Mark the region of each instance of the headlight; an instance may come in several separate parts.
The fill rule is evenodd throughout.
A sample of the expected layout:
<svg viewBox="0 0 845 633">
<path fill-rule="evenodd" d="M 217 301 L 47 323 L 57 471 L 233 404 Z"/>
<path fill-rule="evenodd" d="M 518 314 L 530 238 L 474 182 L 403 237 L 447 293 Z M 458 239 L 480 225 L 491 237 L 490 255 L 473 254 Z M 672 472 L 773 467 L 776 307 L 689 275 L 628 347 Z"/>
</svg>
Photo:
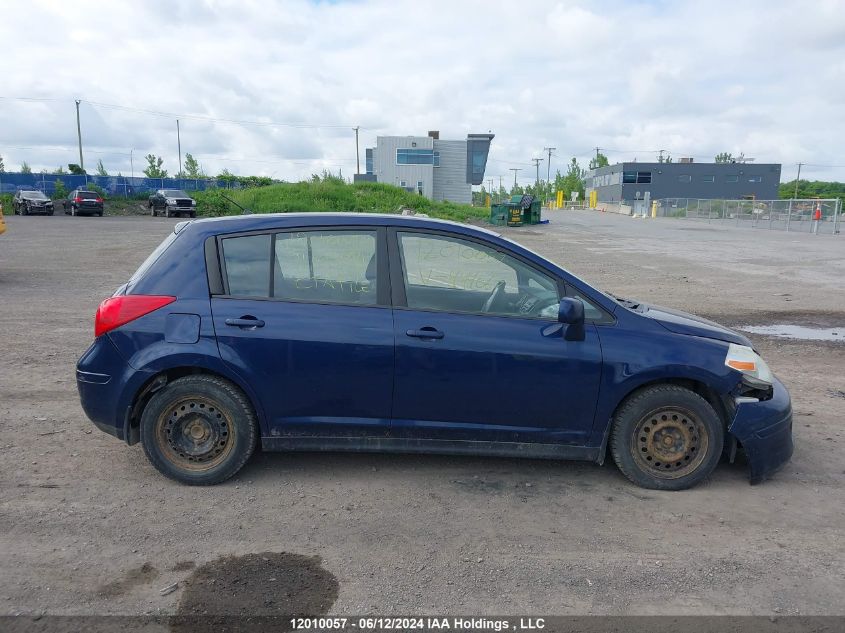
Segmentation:
<svg viewBox="0 0 845 633">
<path fill-rule="evenodd" d="M 173 205 L 175 205 L 176 204 L 176 200 L 171 198 L 167 198 L 166 200 L 166 204 Z"/>
<path fill-rule="evenodd" d="M 751 384 L 760 385 L 771 386 L 773 381 L 773 376 L 771 371 L 763 359 L 749 347 L 731 343 L 728 350 L 725 361 L 725 365 L 742 373 L 748 380 Z"/>
<path fill-rule="evenodd" d="M 196 200 L 193 200 L 192 198 L 191 202 L 192 206 L 196 206 Z"/>
</svg>

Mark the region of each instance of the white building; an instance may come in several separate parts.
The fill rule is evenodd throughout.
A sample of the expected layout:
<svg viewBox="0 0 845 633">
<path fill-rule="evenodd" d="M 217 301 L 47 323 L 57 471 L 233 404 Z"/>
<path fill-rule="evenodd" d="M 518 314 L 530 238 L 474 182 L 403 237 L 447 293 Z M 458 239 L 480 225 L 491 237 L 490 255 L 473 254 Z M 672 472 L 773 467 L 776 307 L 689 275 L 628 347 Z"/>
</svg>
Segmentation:
<svg viewBox="0 0 845 633">
<path fill-rule="evenodd" d="M 434 200 L 447 200 L 459 203 L 470 204 L 472 199 L 472 186 L 483 182 L 489 149 L 493 134 L 469 134 L 465 140 L 440 140 L 438 131 L 430 131 L 427 136 L 377 136 L 376 148 L 366 148 L 366 174 L 355 175 L 355 181 L 372 181 L 391 184 L 420 194 Z"/>
</svg>

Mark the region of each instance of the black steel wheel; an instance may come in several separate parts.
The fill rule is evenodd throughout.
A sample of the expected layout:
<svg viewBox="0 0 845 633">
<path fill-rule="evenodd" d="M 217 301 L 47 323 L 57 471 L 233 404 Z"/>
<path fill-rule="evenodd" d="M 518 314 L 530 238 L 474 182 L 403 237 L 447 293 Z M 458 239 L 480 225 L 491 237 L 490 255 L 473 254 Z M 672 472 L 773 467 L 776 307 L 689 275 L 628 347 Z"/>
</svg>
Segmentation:
<svg viewBox="0 0 845 633">
<path fill-rule="evenodd" d="M 720 459 L 724 440 L 723 424 L 716 411 L 703 397 L 681 386 L 664 384 L 645 388 L 630 396 L 620 407 L 614 417 L 610 445 L 614 460 L 621 471 L 633 482 L 648 489 L 679 490 L 694 486 L 710 475 Z"/>
<path fill-rule="evenodd" d="M 234 475 L 248 460 L 257 445 L 257 424 L 253 410 L 242 391 L 227 381 L 217 377 L 205 375 L 195 375 L 177 379 L 155 393 L 145 408 L 141 420 L 141 437 L 145 453 L 153 465 L 164 474 L 185 484 L 204 485 L 219 483 Z"/>
</svg>

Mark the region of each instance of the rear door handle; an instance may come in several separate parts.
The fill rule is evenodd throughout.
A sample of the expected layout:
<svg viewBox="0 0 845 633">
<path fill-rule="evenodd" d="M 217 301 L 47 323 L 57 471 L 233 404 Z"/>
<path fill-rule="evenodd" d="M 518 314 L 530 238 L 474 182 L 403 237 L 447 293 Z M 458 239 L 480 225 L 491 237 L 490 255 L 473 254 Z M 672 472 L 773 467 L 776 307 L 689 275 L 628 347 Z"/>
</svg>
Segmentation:
<svg viewBox="0 0 845 633">
<path fill-rule="evenodd" d="M 410 337 L 432 339 L 440 339 L 444 338 L 444 333 L 432 327 L 428 326 L 417 330 L 407 330 L 406 335 Z"/>
<path fill-rule="evenodd" d="M 263 320 L 253 317 L 244 317 L 240 318 L 229 318 L 225 319 L 225 325 L 245 328 L 258 328 L 262 327 L 266 324 Z"/>
</svg>

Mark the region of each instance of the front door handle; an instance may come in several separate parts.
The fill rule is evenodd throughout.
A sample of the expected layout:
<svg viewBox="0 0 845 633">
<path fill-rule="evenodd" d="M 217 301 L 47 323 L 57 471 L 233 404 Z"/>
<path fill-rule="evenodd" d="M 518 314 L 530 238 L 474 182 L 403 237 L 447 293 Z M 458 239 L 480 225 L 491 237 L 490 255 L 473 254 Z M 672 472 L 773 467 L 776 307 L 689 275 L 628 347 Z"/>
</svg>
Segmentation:
<svg viewBox="0 0 845 633">
<path fill-rule="evenodd" d="M 240 318 L 229 318 L 225 319 L 225 324 L 229 326 L 241 327 L 245 329 L 250 328 L 259 328 L 265 325 L 264 321 L 255 317 L 249 316 L 245 316 Z"/>
<path fill-rule="evenodd" d="M 417 330 L 407 330 L 405 334 L 409 337 L 431 339 L 440 339 L 444 338 L 444 333 L 433 327 L 427 326 Z"/>
</svg>

